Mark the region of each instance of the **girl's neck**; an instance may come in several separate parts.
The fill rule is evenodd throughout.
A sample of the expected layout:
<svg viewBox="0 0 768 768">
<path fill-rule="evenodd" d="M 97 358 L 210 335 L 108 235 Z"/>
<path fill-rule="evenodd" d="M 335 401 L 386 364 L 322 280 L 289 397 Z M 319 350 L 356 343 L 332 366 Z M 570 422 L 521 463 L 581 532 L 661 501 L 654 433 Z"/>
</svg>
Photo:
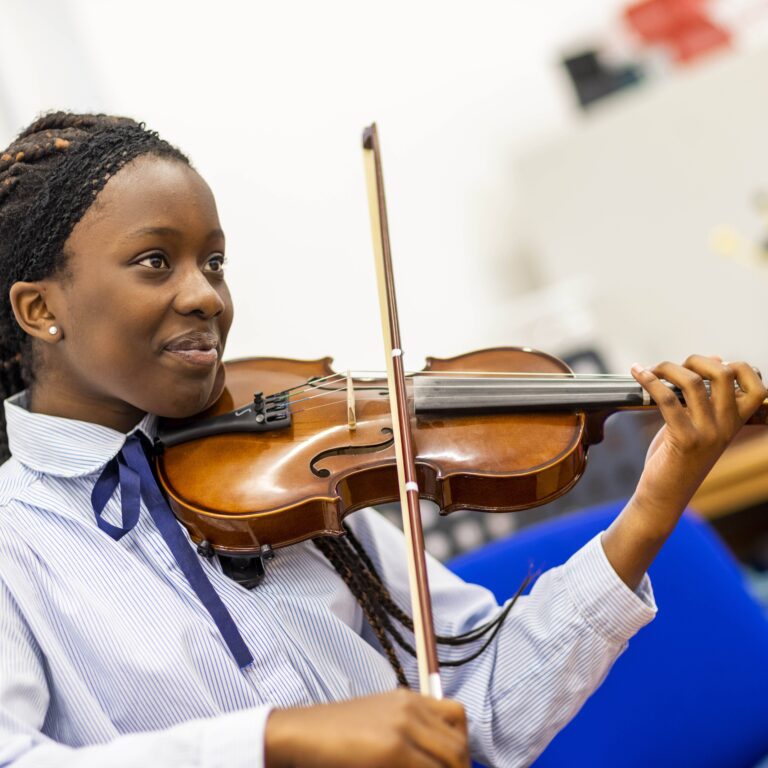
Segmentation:
<svg viewBox="0 0 768 768">
<path fill-rule="evenodd" d="M 32 412 L 98 424 L 122 432 L 128 432 L 144 417 L 144 412 L 127 403 L 103 398 L 87 393 L 76 392 L 59 381 L 54 387 L 52 382 L 43 381 L 35 382 L 30 388 L 28 400 L 28 408 Z"/>
</svg>

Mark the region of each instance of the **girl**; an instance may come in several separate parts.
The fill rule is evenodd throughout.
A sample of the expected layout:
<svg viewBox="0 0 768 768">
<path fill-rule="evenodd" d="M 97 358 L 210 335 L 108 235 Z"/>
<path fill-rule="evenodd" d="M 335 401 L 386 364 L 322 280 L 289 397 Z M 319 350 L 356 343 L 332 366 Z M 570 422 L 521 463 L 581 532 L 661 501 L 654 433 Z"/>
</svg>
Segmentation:
<svg viewBox="0 0 768 768">
<path fill-rule="evenodd" d="M 580 707 L 633 635 L 656 612 L 646 571 L 699 483 L 739 428 L 766 396 L 763 384 L 748 365 L 695 356 L 681 366 L 668 363 L 632 373 L 659 404 L 667 424 L 655 441 L 635 495 L 615 523 L 562 566 L 543 575 L 501 625 L 490 647 L 468 663 L 444 668 L 445 701 L 434 701 L 396 686 L 417 679 L 414 658 L 394 643 L 413 644 L 401 606 L 408 604 L 401 535 L 370 509 L 352 515 L 349 539 L 301 543 L 280 551 L 263 583 L 249 591 L 224 575 L 219 559 L 199 557 L 157 490 L 143 448 L 154 433 L 156 417 L 192 416 L 218 397 L 223 387 L 222 354 L 234 311 L 224 277 L 224 239 L 211 191 L 183 154 L 132 120 L 56 112 L 29 126 L 0 158 L 0 360 L 5 410 L 0 477 L 0 765 L 21 768 L 44 766 L 333 766 L 467 766 L 470 755 L 492 766 L 527 766 Z M 460 582 L 436 562 L 429 563 L 437 634 L 468 639 L 475 628 L 504 616 L 486 591 Z M 688 407 L 682 408 L 659 378 L 680 386 Z M 469 655 L 454 643 L 440 651 L 448 662 Z M 711 380 L 711 398 L 701 380 Z"/>
</svg>

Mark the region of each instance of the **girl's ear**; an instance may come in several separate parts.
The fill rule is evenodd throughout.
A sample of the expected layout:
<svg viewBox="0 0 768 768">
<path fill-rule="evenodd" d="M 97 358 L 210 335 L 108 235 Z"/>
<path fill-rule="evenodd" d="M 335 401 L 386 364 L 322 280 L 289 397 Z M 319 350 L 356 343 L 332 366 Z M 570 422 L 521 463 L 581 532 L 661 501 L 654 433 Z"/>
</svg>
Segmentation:
<svg viewBox="0 0 768 768">
<path fill-rule="evenodd" d="M 12 285 L 10 291 L 10 301 L 17 322 L 26 333 L 48 343 L 54 343 L 62 339 L 62 330 L 56 322 L 56 318 L 48 306 L 45 295 L 46 291 L 43 282 L 25 282 L 19 281 Z"/>
</svg>

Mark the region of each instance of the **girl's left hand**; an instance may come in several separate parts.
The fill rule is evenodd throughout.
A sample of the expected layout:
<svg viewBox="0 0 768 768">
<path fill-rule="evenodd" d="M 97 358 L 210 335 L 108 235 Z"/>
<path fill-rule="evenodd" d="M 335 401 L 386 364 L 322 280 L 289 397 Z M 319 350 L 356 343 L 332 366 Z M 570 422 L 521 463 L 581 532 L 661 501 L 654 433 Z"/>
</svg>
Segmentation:
<svg viewBox="0 0 768 768">
<path fill-rule="evenodd" d="M 649 370 L 633 366 L 632 374 L 656 403 L 666 423 L 654 439 L 649 449 L 644 470 L 635 495 L 656 507 L 657 503 L 673 504 L 681 512 L 724 450 L 747 420 L 758 408 L 766 396 L 766 389 L 754 369 L 745 362 L 723 363 L 720 358 L 692 355 L 682 366 L 664 362 Z M 684 407 L 660 378 L 681 388 L 685 399 Z M 705 389 L 704 380 L 710 381 L 710 395 Z"/>
<path fill-rule="evenodd" d="M 633 365 L 632 374 L 658 406 L 666 423 L 651 443 L 644 470 L 635 493 L 624 511 L 603 536 L 603 545 L 609 560 L 624 581 L 634 588 L 672 530 L 692 496 L 729 443 L 766 397 L 766 388 L 753 368 L 744 362 L 725 363 L 719 358 L 693 355 L 681 366 L 666 361 L 649 370 Z M 661 380 L 675 384 L 683 392 L 685 407 Z M 710 393 L 705 389 L 704 380 L 710 381 Z"/>
</svg>

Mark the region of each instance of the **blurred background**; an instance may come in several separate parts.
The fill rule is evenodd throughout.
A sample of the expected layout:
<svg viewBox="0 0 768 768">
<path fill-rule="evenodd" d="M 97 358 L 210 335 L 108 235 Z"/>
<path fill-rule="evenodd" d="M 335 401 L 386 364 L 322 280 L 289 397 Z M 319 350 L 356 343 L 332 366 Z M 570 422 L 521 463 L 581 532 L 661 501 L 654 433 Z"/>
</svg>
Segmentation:
<svg viewBox="0 0 768 768">
<path fill-rule="evenodd" d="M 0 145 L 42 111 L 61 108 L 125 114 L 144 121 L 187 152 L 214 190 L 228 239 L 229 277 L 237 309 L 228 355 L 334 356 L 337 369 L 380 369 L 382 352 L 360 146 L 361 128 L 375 119 L 380 128 L 406 365 L 418 370 L 427 355 L 448 356 L 495 345 L 529 345 L 565 357 L 578 369 L 625 373 L 633 361 L 649 364 L 697 352 L 750 361 L 768 371 L 768 351 L 762 314 L 768 282 L 768 3 L 763 0 L 549 0 L 542 2 L 322 2 L 265 3 L 125 0 L 0 0 Z M 632 493 L 654 425 L 629 415 L 611 419 L 605 444 L 594 449 L 589 474 L 576 490 L 547 510 L 477 521 L 453 515 L 429 541 L 433 553 L 445 558 L 532 519 Z"/>
</svg>

